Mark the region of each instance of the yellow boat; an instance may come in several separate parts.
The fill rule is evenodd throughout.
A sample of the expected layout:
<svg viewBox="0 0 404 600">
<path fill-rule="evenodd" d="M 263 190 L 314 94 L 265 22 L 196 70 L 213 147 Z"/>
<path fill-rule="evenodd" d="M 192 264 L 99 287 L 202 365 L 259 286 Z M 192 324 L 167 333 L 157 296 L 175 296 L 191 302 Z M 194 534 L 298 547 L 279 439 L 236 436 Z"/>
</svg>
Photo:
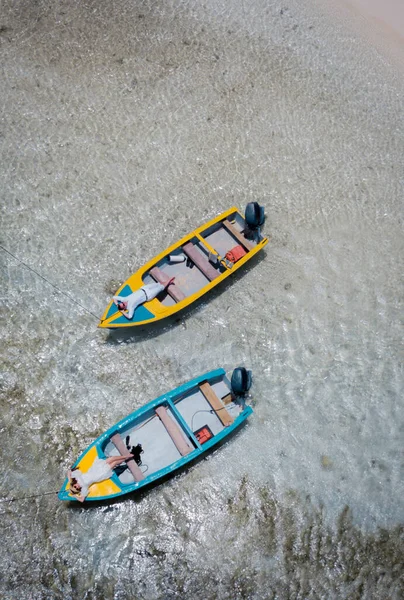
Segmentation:
<svg viewBox="0 0 404 600">
<path fill-rule="evenodd" d="M 268 243 L 268 238 L 262 236 L 260 228 L 264 221 L 264 209 L 255 202 L 247 204 L 244 216 L 235 206 L 231 208 L 189 234 L 165 250 L 142 267 L 127 280 L 115 294 L 125 298 L 146 284 L 158 282 L 164 285 L 175 276 L 174 282 L 155 298 L 137 307 L 132 318 L 128 320 L 118 309 L 112 299 L 107 307 L 98 327 L 112 329 L 145 325 L 173 315 L 196 301 L 240 268 Z"/>
</svg>

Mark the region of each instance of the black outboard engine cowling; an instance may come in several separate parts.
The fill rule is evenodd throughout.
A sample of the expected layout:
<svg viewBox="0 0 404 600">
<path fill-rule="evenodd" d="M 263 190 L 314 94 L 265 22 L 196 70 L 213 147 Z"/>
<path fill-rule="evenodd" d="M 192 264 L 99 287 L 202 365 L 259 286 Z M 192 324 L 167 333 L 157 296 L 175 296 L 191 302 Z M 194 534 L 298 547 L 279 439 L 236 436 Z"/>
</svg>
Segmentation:
<svg viewBox="0 0 404 600">
<path fill-rule="evenodd" d="M 231 379 L 231 386 L 232 390 L 235 395 L 240 395 L 244 396 L 248 392 L 251 387 L 252 383 L 252 372 L 244 367 L 238 367 L 234 369 Z"/>
<path fill-rule="evenodd" d="M 252 230 L 256 230 L 264 224 L 265 220 L 265 211 L 264 207 L 259 205 L 258 202 L 251 202 L 247 204 L 245 211 L 245 220 L 248 226 Z"/>
</svg>

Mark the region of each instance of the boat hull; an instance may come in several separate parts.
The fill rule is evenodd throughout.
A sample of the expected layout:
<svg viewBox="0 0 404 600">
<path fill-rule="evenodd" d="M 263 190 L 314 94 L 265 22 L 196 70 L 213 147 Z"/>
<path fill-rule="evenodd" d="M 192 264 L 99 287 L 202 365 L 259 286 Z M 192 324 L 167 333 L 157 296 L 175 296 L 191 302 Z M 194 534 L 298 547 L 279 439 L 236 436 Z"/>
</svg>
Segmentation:
<svg viewBox="0 0 404 600">
<path fill-rule="evenodd" d="M 194 379 L 146 404 L 123 419 L 100 436 L 83 452 L 74 465 L 84 473 L 88 471 L 96 458 L 104 459 L 115 454 L 123 454 L 117 450 L 125 439 L 130 438 L 130 445 L 141 443 L 144 450 L 140 467 L 134 467 L 134 474 L 127 469 L 119 475 L 115 471 L 111 478 L 92 485 L 85 502 L 96 502 L 113 500 L 131 493 L 137 493 L 176 474 L 205 456 L 230 438 L 246 421 L 253 411 L 250 407 L 238 402 L 233 395 L 230 402 L 231 386 L 223 369 L 217 369 Z M 78 501 L 69 492 L 69 484 L 67 478 L 62 485 L 58 498 L 63 501 Z M 136 474 L 140 475 L 136 481 Z M 146 466 L 148 470 L 143 473 Z"/>
<path fill-rule="evenodd" d="M 165 250 L 142 267 L 127 280 L 118 290 L 116 295 L 126 297 L 146 284 L 155 282 L 162 278 L 161 283 L 175 276 L 174 284 L 156 298 L 143 304 L 136 309 L 132 319 L 128 320 L 117 308 L 112 300 L 108 305 L 99 323 L 100 328 L 115 329 L 147 325 L 173 315 L 194 303 L 237 271 L 268 243 L 268 239 L 257 232 L 254 239 L 248 239 L 245 234 L 246 225 L 243 217 L 237 208 L 233 207 L 200 227 Z M 238 244 L 244 248 L 245 254 L 234 263 L 225 260 L 225 254 Z M 182 257 L 186 260 L 179 261 Z"/>
</svg>

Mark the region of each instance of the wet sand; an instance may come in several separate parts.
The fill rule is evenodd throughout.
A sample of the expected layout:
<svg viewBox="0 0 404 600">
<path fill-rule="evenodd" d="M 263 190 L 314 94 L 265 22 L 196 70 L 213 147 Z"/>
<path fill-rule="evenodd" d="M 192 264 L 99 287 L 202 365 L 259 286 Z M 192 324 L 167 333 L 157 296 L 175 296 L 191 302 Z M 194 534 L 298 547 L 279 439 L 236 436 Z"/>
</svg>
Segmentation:
<svg viewBox="0 0 404 600">
<path fill-rule="evenodd" d="M 404 2 L 400 0 L 337 0 L 327 0 L 328 8 L 336 17 L 343 20 L 346 27 L 364 38 L 380 52 L 388 62 L 392 62 L 404 74 Z M 323 7 L 324 2 L 317 0 Z"/>
</svg>

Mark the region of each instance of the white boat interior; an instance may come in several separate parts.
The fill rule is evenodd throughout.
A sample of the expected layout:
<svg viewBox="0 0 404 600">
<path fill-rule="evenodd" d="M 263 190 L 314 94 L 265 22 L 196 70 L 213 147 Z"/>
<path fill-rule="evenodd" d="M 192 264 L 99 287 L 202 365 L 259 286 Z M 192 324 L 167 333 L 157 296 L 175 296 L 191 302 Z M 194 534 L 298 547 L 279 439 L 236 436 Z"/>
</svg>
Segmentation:
<svg viewBox="0 0 404 600">
<path fill-rule="evenodd" d="M 236 212 L 223 221 L 213 224 L 200 234 L 195 235 L 191 240 L 158 262 L 143 278 L 145 284 L 157 281 L 162 283 L 175 276 L 175 284 L 157 298 L 163 305 L 170 306 L 196 293 L 225 271 L 231 269 L 232 264 L 223 260 L 226 254 L 236 246 L 241 244 L 247 252 L 256 246 L 263 238 L 259 232 L 250 232 L 240 214 Z M 181 256 L 184 260 L 180 263 Z"/>
<path fill-rule="evenodd" d="M 122 442 L 126 448 L 141 444 L 142 448 L 140 469 L 143 474 L 139 478 L 146 477 L 169 466 L 197 448 L 196 438 L 202 444 L 213 436 L 217 435 L 239 415 L 243 408 L 231 394 L 230 383 L 225 376 L 223 379 L 210 383 L 204 382 L 178 397 L 164 399 L 160 405 L 148 411 L 139 419 L 130 423 L 123 429 L 119 431 L 121 448 L 121 453 L 114 442 L 109 440 L 104 449 L 105 456 L 122 454 Z M 118 475 L 122 484 L 132 484 L 135 478 L 130 469 L 126 469 Z"/>
</svg>

